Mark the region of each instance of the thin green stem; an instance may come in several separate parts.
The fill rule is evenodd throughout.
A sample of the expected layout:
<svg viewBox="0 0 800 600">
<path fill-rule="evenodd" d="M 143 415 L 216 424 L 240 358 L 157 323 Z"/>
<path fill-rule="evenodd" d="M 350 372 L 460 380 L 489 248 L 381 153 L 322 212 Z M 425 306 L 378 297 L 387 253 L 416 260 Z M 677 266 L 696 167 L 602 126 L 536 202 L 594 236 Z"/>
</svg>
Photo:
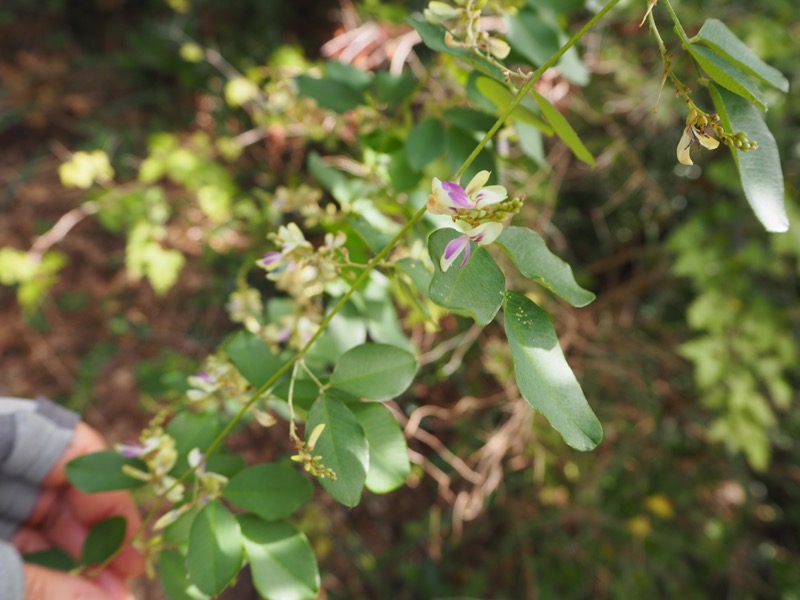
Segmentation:
<svg viewBox="0 0 800 600">
<path fill-rule="evenodd" d="M 467 158 L 455 174 L 454 181 L 459 181 L 466 170 L 515 109 L 531 90 L 536 83 L 547 70 L 556 64 L 558 60 L 607 14 L 621 0 L 611 0 L 577 32 L 554 54 L 531 74 L 526 83 L 522 86 L 509 105 Z"/>
</svg>

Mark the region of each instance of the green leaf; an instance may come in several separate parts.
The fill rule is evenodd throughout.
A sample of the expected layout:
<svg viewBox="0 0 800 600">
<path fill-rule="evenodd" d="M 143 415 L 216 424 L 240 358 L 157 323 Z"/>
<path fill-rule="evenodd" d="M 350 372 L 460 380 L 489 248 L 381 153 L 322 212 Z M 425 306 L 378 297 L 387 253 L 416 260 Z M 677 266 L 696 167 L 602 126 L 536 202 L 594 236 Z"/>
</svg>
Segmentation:
<svg viewBox="0 0 800 600">
<path fill-rule="evenodd" d="M 433 50 L 456 57 L 466 62 L 478 70 L 497 79 L 503 79 L 503 74 L 500 68 L 493 64 L 473 50 L 465 48 L 449 46 L 445 42 L 445 31 L 444 27 L 423 20 L 410 17 L 406 20 L 419 34 L 424 44 Z"/>
<path fill-rule="evenodd" d="M 175 439 L 178 456 L 176 463 L 176 472 L 182 473 L 189 468 L 187 458 L 192 449 L 197 448 L 204 451 L 221 431 L 225 424 L 221 414 L 215 412 L 197 413 L 187 410 L 183 410 L 174 416 L 165 428 L 166 432 Z"/>
<path fill-rule="evenodd" d="M 264 463 L 247 468 L 237 474 L 229 481 L 224 490 L 223 496 L 238 507 L 251 511 L 263 518 L 269 520 L 281 519 L 290 515 L 312 498 L 313 488 L 309 480 L 295 470 L 285 465 Z"/>
<path fill-rule="evenodd" d="M 376 493 L 387 493 L 403 485 L 410 473 L 410 466 L 407 443 L 400 427 L 392 413 L 385 406 L 375 403 L 351 403 L 349 407 L 364 430 L 369 446 L 369 468 L 366 481 L 366 487 Z"/>
<path fill-rule="evenodd" d="M 363 430 L 353 414 L 343 402 L 329 395 L 316 400 L 309 413 L 306 428 L 306 436 L 310 435 L 319 424 L 325 425 L 313 451 L 315 455 L 321 456 L 324 466 L 332 469 L 336 474 L 336 481 L 326 477 L 319 480 L 322 485 L 337 501 L 351 507 L 358 504 L 365 483 L 369 460 L 369 449 Z"/>
<path fill-rule="evenodd" d="M 263 598 L 286 600 L 300 600 L 317 598 L 320 586 L 320 578 L 316 558 L 309 542 L 305 536 L 289 524 L 284 522 L 265 522 L 252 515 L 241 515 L 239 519 L 243 536 L 244 550 L 251 568 L 251 573 L 255 587 Z"/>
<path fill-rule="evenodd" d="M 475 83 L 478 91 L 495 105 L 497 114 L 503 113 L 514 100 L 514 96 L 506 86 L 499 82 L 487 77 L 477 77 Z M 510 120 L 520 122 L 535 127 L 547 135 L 553 135 L 553 129 L 528 107 L 519 104 L 512 112 L 509 117 Z"/>
<path fill-rule="evenodd" d="M 91 528 L 83 544 L 81 554 L 81 564 L 87 566 L 96 565 L 102 563 L 112 555 L 121 547 L 124 540 L 127 527 L 127 520 L 120 516 L 114 516 L 99 522 Z"/>
<path fill-rule="evenodd" d="M 325 70 L 327 78 L 343 83 L 355 90 L 362 93 L 371 87 L 373 82 L 374 77 L 373 73 L 358 67 L 352 64 L 332 60 L 325 63 Z"/>
<path fill-rule="evenodd" d="M 548 250 L 545 242 L 539 234 L 527 228 L 511 226 L 505 229 L 495 243 L 511 258 L 523 276 L 544 286 L 575 307 L 582 307 L 587 305 L 595 299 L 595 295 L 579 286 L 575 280 L 570 265 Z"/>
<path fill-rule="evenodd" d="M 399 76 L 395 76 L 386 71 L 378 71 L 375 76 L 375 82 L 374 84 L 377 102 L 393 105 L 401 103 L 411 96 L 417 84 L 417 80 L 411 72 L 407 70 L 402 72 Z"/>
<path fill-rule="evenodd" d="M 409 387 L 416 373 L 417 363 L 414 355 L 407 351 L 392 345 L 376 343 L 365 343 L 349 350 L 340 357 L 330 377 L 330 385 L 355 396 L 382 401 L 388 400 L 399 395 Z"/>
<path fill-rule="evenodd" d="M 489 131 L 496 121 L 496 117 L 494 115 L 467 107 L 455 106 L 444 111 L 443 116 L 447 123 L 468 131 L 477 131 L 484 132 Z M 480 79 L 486 79 L 481 76 Z"/>
<path fill-rule="evenodd" d="M 515 15 L 507 17 L 508 32 L 507 39 L 513 50 L 521 55 L 532 64 L 538 66 L 546 62 L 559 48 L 558 32 L 540 18 L 538 14 L 532 11 L 523 9 Z"/>
<path fill-rule="evenodd" d="M 700 66 L 716 83 L 742 97 L 756 104 L 763 110 L 767 109 L 766 99 L 753 78 L 748 75 L 736 66 L 707 48 L 699 45 L 687 44 L 686 46 L 688 51 Z"/>
<path fill-rule="evenodd" d="M 411 279 L 415 287 L 422 293 L 427 296 L 432 279 L 432 273 L 426 268 L 426 263 L 421 260 L 407 257 L 399 259 L 395 263 L 396 266 Z"/>
<path fill-rule="evenodd" d="M 559 24 L 557 16 L 539 2 L 535 3 L 530 2 L 515 15 L 507 17 L 508 32 L 507 38 L 512 50 L 526 59 L 533 65 L 543 65 L 569 38 Z M 587 68 L 581 61 L 575 48 L 570 48 L 561 58 L 557 65 L 562 74 L 576 85 L 585 86 L 588 82 L 589 76 Z M 559 8 L 564 8 L 563 4 L 559 2 Z"/>
<path fill-rule="evenodd" d="M 56 548 L 25 554 L 22 557 L 25 563 L 38 565 L 53 570 L 67 572 L 73 570 L 78 566 L 74 559 L 63 550 Z"/>
<path fill-rule="evenodd" d="M 453 229 L 441 229 L 432 233 L 428 240 L 429 253 L 434 264 L 434 275 L 430 285 L 429 293 L 431 300 L 443 307 L 468 313 L 480 326 L 485 326 L 492 321 L 502 305 L 505 288 L 505 276 L 486 250 L 471 242 L 472 253 L 468 262 L 463 268 L 454 263 L 446 272 L 442 272 L 439 263 L 447 244 L 459 236 L 460 232 Z"/>
<path fill-rule="evenodd" d="M 551 126 L 560 139 L 566 143 L 576 157 L 591 166 L 595 166 L 595 160 L 572 127 L 563 115 L 543 96 L 534 89 L 531 93 L 540 109 Z"/>
<path fill-rule="evenodd" d="M 243 377 L 254 387 L 258 388 L 266 382 L 283 364 L 279 357 L 273 354 L 268 344 L 254 334 L 248 331 L 240 330 L 224 345 L 224 351 Z"/>
<path fill-rule="evenodd" d="M 746 131 L 749 139 L 758 142 L 758 149 L 743 152 L 732 146 L 730 148 L 739 173 L 745 196 L 758 218 L 769 232 L 784 232 L 788 230 L 789 222 L 784 203 L 785 195 L 783 176 L 777 144 L 774 137 L 767 127 L 762 115 L 755 107 L 738 96 L 716 86 L 709 84 L 709 91 L 722 124 L 728 131 Z"/>
<path fill-rule="evenodd" d="M 785 93 L 789 91 L 789 82 L 781 72 L 764 62 L 720 20 L 711 18 L 706 21 L 694 39 L 706 45 L 719 55 L 745 72 L 780 90 Z"/>
<path fill-rule="evenodd" d="M 218 594 L 230 584 L 240 570 L 243 555 L 241 533 L 239 523 L 221 502 L 215 500 L 207 504 L 194 519 L 190 532 L 188 555 L 188 568 L 191 581 L 203 592 L 213 596 Z"/>
<path fill-rule="evenodd" d="M 507 292 L 504 310 L 506 332 L 514 361 L 516 381 L 521 394 L 530 405 L 544 415 L 555 429 L 560 433 L 567 444 L 578 450 L 585 451 L 593 449 L 602 439 L 602 427 L 589 405 L 580 386 L 567 362 L 559 345 L 557 336 L 547 313 L 526 297 L 513 292 Z"/>
<path fill-rule="evenodd" d="M 435 118 L 429 117 L 417 123 L 410 131 L 405 146 L 405 154 L 409 164 L 415 171 L 420 171 L 429 163 L 436 159 L 442 152 L 444 148 L 444 129 L 439 120 Z"/>
<path fill-rule="evenodd" d="M 542 133 L 536 128 L 521 122 L 516 122 L 515 127 L 520 147 L 523 153 L 530 158 L 540 166 L 547 166 L 542 135 Z"/>
<path fill-rule="evenodd" d="M 127 465 L 146 472 L 146 466 L 139 459 L 126 458 L 114 451 L 108 450 L 84 455 L 70 461 L 66 466 L 66 474 L 73 486 L 86 493 L 93 493 L 136 488 L 141 486 L 145 483 L 122 472 L 123 466 Z"/>
<path fill-rule="evenodd" d="M 296 79 L 299 95 L 314 99 L 320 107 L 332 110 L 339 113 L 343 113 L 352 110 L 365 103 L 363 92 L 345 82 L 330 78 L 315 78 L 305 75 L 299 75 Z"/>
<path fill-rule="evenodd" d="M 159 579 L 164 590 L 170 600 L 209 600 L 209 596 L 201 592 L 189 579 L 187 571 L 185 557 L 173 550 L 164 550 L 159 557 L 157 566 Z"/>
</svg>

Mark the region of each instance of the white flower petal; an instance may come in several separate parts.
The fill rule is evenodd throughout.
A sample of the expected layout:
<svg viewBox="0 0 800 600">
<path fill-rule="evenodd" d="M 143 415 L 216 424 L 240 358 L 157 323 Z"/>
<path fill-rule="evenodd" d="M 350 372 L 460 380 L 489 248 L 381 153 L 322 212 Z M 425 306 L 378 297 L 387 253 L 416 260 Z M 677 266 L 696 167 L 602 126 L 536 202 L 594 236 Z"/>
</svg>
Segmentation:
<svg viewBox="0 0 800 600">
<path fill-rule="evenodd" d="M 700 132 L 696 127 L 694 130 L 694 135 L 699 144 L 708 149 L 714 149 L 718 148 L 720 143 L 719 140 L 705 133 Z"/>
<path fill-rule="evenodd" d="M 475 175 L 465 189 L 467 196 L 474 199 L 474 194 L 481 190 L 488 180 L 491 174 L 488 170 L 482 170 Z"/>
<path fill-rule="evenodd" d="M 504 228 L 502 223 L 496 222 L 486 222 L 465 233 L 468 237 L 480 245 L 488 245 L 494 242 L 502 232 Z"/>
<path fill-rule="evenodd" d="M 687 126 L 684 130 L 681 138 L 677 147 L 677 158 L 679 162 L 685 165 L 693 165 L 690 155 L 690 149 L 694 141 L 694 137 L 692 129 L 692 126 Z"/>
<path fill-rule="evenodd" d="M 475 197 L 476 203 L 476 208 L 483 208 L 487 206 L 501 202 L 507 198 L 508 194 L 506 188 L 501 185 L 493 185 L 482 188 Z"/>
</svg>

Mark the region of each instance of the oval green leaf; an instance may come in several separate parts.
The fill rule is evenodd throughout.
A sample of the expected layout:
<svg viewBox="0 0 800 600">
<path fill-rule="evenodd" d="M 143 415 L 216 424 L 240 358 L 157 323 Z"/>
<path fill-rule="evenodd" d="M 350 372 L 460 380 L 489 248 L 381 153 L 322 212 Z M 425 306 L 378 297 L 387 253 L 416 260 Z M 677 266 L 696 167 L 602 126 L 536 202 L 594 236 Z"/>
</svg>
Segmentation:
<svg viewBox="0 0 800 600">
<path fill-rule="evenodd" d="M 242 330 L 232 337 L 224 346 L 224 351 L 245 379 L 256 388 L 260 387 L 275 373 L 282 364 L 278 357 L 273 354 L 268 344 L 251 332 Z"/>
<path fill-rule="evenodd" d="M 692 39 L 707 46 L 719 55 L 745 72 L 776 88 L 785 93 L 789 91 L 789 81 L 781 72 L 764 62 L 722 22 L 717 19 L 711 18 L 706 20 L 696 37 Z"/>
<path fill-rule="evenodd" d="M 341 356 L 334 369 L 330 379 L 330 386 L 356 396 L 373 400 L 385 401 L 400 395 L 412 382 L 417 370 L 417 361 L 412 353 L 392 345 L 375 343 L 365 343 L 350 349 Z"/>
<path fill-rule="evenodd" d="M 127 527 L 127 520 L 120 516 L 114 516 L 99 522 L 91 528 L 83 544 L 81 555 L 81 564 L 87 566 L 96 565 L 102 563 L 112 555 L 121 547 L 124 540 Z"/>
<path fill-rule="evenodd" d="M 420 171 L 429 163 L 439 157 L 444 149 L 444 128 L 438 119 L 430 117 L 416 123 L 409 133 L 405 147 L 405 156 L 412 169 Z"/>
<path fill-rule="evenodd" d="M 365 103 L 363 92 L 342 81 L 331 78 L 315 78 L 305 75 L 299 75 L 296 79 L 297 88 L 300 95 L 314 99 L 319 106 L 342 114 Z"/>
<path fill-rule="evenodd" d="M 170 600 L 209 600 L 209 596 L 201 592 L 189 579 L 187 571 L 185 557 L 173 550 L 164 550 L 159 557 L 157 570 L 160 582 L 164 591 Z"/>
<path fill-rule="evenodd" d="M 366 479 L 369 462 L 369 447 L 363 430 L 353 414 L 343 402 L 328 395 L 316 400 L 309 413 L 306 428 L 306 436 L 310 435 L 319 424 L 325 425 L 313 451 L 314 455 L 319 455 L 324 466 L 333 469 L 336 475 L 336 481 L 329 478 L 321 478 L 320 483 L 336 500 L 349 507 L 358 505 Z"/>
<path fill-rule="evenodd" d="M 593 167 L 595 166 L 595 161 L 592 155 L 567 120 L 549 100 L 540 94 L 534 88 L 531 92 L 538 106 L 558 137 L 567 145 L 578 159 Z"/>
<path fill-rule="evenodd" d="M 369 446 L 369 467 L 365 486 L 374 493 L 387 493 L 403 485 L 410 473 L 410 464 L 406 439 L 396 419 L 385 406 L 375 403 L 352 403 L 349 407 L 364 430 Z"/>
<path fill-rule="evenodd" d="M 521 227 L 507 227 L 495 243 L 511 258 L 523 276 L 542 285 L 571 304 L 576 307 L 582 307 L 587 305 L 595 299 L 595 295 L 577 284 L 570 265 L 554 254 L 547 248 L 546 244 L 539 234 L 527 228 Z"/>
<path fill-rule="evenodd" d="M 63 550 L 56 548 L 29 553 L 22 556 L 24 562 L 41 566 L 53 570 L 66 572 L 70 571 L 78 566 L 74 559 Z"/>
<path fill-rule="evenodd" d="M 428 242 L 429 253 L 434 266 L 434 275 L 430 285 L 429 296 L 434 302 L 446 308 L 467 313 L 481 326 L 485 326 L 492 321 L 502 305 L 505 288 L 505 276 L 486 250 L 470 242 L 472 252 L 468 263 L 463 267 L 454 264 L 444 273 L 438 265 L 448 243 L 460 235 L 458 231 L 448 228 L 435 231 L 430 236 Z"/>
<path fill-rule="evenodd" d="M 242 563 L 243 553 L 240 527 L 238 522 L 222 503 L 216 500 L 207 504 L 194 519 L 190 532 L 188 554 L 188 568 L 191 581 L 203 592 L 212 596 L 217 595 L 231 583 L 239 571 Z"/>
<path fill-rule="evenodd" d="M 224 488 L 223 496 L 237 506 L 252 512 L 267 520 L 281 519 L 290 515 L 307 502 L 313 494 L 313 487 L 309 481 L 294 469 L 280 464 L 259 464 L 243 470 L 233 477 Z"/>
<path fill-rule="evenodd" d="M 589 405 L 575 376 L 568 364 L 559 345 L 558 338 L 547 313 L 526 297 L 513 292 L 507 292 L 504 309 L 506 332 L 514 361 L 516 381 L 521 395 L 531 406 L 544 415 L 569 446 L 581 451 L 587 451 L 596 447 L 602 439 L 602 427 Z"/>
<path fill-rule="evenodd" d="M 286 600 L 303 600 L 316 598 L 320 587 L 320 577 L 315 555 L 307 538 L 288 523 L 282 522 L 266 522 L 252 515 L 239 516 L 245 553 L 249 562 L 254 585 L 263 598 Z"/>
<path fill-rule="evenodd" d="M 785 207 L 785 193 L 783 176 L 777 144 L 774 137 L 767 126 L 760 111 L 742 98 L 710 83 L 709 89 L 717 112 L 720 116 L 722 125 L 729 131 L 746 131 L 750 140 L 758 142 L 758 149 L 745 152 L 730 146 L 738 170 L 745 195 L 757 217 L 769 232 L 784 232 L 788 230 L 789 222 Z"/>
<path fill-rule="evenodd" d="M 129 476 L 123 472 L 122 468 L 127 465 L 146 472 L 145 464 L 137 459 L 125 458 L 115 451 L 107 450 L 81 456 L 69 462 L 66 466 L 66 473 L 70 483 L 80 490 L 87 493 L 93 493 L 136 488 L 142 486 L 144 482 Z"/>
</svg>

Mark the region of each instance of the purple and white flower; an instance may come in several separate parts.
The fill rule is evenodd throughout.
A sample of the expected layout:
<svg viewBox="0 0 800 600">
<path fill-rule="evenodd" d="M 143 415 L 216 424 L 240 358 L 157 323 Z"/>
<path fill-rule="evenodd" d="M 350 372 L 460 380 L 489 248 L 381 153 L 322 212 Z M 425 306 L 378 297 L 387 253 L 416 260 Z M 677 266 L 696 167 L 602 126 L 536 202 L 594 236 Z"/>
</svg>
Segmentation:
<svg viewBox="0 0 800 600">
<path fill-rule="evenodd" d="M 461 226 L 464 231 L 463 235 L 456 238 L 448 243 L 440 260 L 440 267 L 443 272 L 447 271 L 460 255 L 463 253 L 463 258 L 459 266 L 462 267 L 466 264 L 470 257 L 471 250 L 470 240 L 480 245 L 485 245 L 492 244 L 503 231 L 503 223 L 495 222 L 486 222 L 474 227 L 470 227 L 458 221 L 457 225 Z"/>
<path fill-rule="evenodd" d="M 499 185 L 484 186 L 490 177 L 490 171 L 483 170 L 476 174 L 465 188 L 457 183 L 450 181 L 443 182 L 434 176 L 432 183 L 432 193 L 429 197 L 427 204 L 428 211 L 434 214 L 457 215 L 460 211 L 479 210 L 503 201 L 508 197 L 506 187 Z"/>
</svg>

